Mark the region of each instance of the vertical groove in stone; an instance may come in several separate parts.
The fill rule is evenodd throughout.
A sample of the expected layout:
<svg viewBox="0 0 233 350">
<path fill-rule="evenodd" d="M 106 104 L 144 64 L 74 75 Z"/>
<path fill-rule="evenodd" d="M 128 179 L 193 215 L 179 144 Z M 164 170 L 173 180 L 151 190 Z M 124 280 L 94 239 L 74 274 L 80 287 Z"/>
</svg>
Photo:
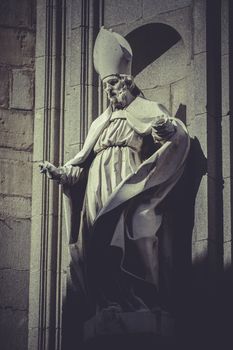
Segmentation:
<svg viewBox="0 0 233 350">
<path fill-rule="evenodd" d="M 207 118 L 208 172 L 208 254 L 210 261 L 209 265 L 212 277 L 217 275 L 222 271 L 223 257 L 223 196 L 222 159 L 222 152 L 221 113 L 222 102 L 221 95 L 221 1 L 217 0 L 207 0 L 206 36 L 207 46 Z"/>
<path fill-rule="evenodd" d="M 29 317 L 30 321 L 29 330 L 29 349 L 48 350 L 56 350 L 60 348 L 61 328 L 61 283 L 62 237 L 61 233 L 62 219 L 62 208 L 61 193 L 56 183 L 51 182 L 44 176 L 41 182 L 41 187 L 34 181 L 33 196 L 32 201 L 41 205 L 41 213 L 35 212 L 32 213 L 32 230 L 31 237 L 32 241 L 38 239 L 39 258 L 37 262 L 31 265 L 38 273 L 38 275 L 31 271 L 30 282 L 30 310 Z M 43 105 L 44 115 L 42 126 L 41 135 L 35 136 L 34 151 L 39 152 L 41 159 L 50 161 L 56 165 L 63 162 L 64 142 L 63 126 L 64 124 L 64 84 L 65 78 L 64 74 L 65 54 L 64 50 L 65 14 L 65 0 L 48 0 L 38 2 L 38 6 L 42 7 L 45 15 L 45 19 L 43 24 L 46 28 L 44 38 L 40 34 L 40 28 L 37 28 L 38 36 L 38 40 L 45 41 L 44 65 L 41 69 L 41 74 L 37 74 L 37 79 L 36 88 L 39 89 L 44 85 L 44 101 Z M 34 176 L 36 179 L 38 169 L 34 168 Z M 40 279 L 37 287 L 36 281 L 36 277 Z M 40 214 L 40 222 L 36 219 Z M 34 107 L 37 109 L 37 100 Z M 35 135 L 39 131 L 35 129 Z M 43 147 L 39 146 L 42 142 Z M 33 260 L 33 251 L 31 257 Z"/>
<path fill-rule="evenodd" d="M 230 163 L 231 161 L 230 168 L 230 192 L 231 204 L 230 202 L 231 208 L 231 224 L 232 226 L 233 216 L 233 202 L 232 204 L 233 198 L 233 1 L 229 0 L 228 4 L 229 8 L 229 94 L 230 116 Z M 233 263 L 232 259 L 233 255 L 233 249 L 232 238 L 233 232 L 231 232 L 231 263 Z"/>
</svg>

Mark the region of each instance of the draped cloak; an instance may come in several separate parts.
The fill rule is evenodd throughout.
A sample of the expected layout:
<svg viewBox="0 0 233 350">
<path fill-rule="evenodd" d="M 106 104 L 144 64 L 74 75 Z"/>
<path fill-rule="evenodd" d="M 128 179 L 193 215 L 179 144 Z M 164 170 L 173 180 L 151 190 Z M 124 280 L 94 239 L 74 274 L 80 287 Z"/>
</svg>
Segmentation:
<svg viewBox="0 0 233 350">
<path fill-rule="evenodd" d="M 150 239 L 152 246 L 156 240 L 156 236 L 162 221 L 162 212 L 158 210 L 160 204 L 182 176 L 190 145 L 190 141 L 187 130 L 183 123 L 178 119 L 169 117 L 170 122 L 174 125 L 176 131 L 169 139 L 162 144 L 160 148 L 141 163 L 138 168 L 121 181 L 114 190 L 91 224 L 87 222 L 85 212 L 85 195 L 89 165 L 93 156 L 93 150 L 101 134 L 109 125 L 112 112 L 110 106 L 103 114 L 93 121 L 82 149 L 75 157 L 65 164 L 64 168 L 70 181 L 63 185 L 63 189 L 65 201 L 66 225 L 71 256 L 73 265 L 80 276 L 80 285 L 86 294 L 89 284 L 93 292 L 95 285 L 101 283 L 101 277 L 98 281 L 98 275 L 102 275 L 100 269 L 105 269 L 106 265 L 112 266 L 110 262 L 111 254 L 105 255 L 104 251 L 112 246 L 119 249 L 120 253 L 119 264 L 122 270 L 135 278 L 143 280 L 143 274 L 137 273 L 137 270 L 131 269 L 127 262 L 131 259 L 127 241 Z M 137 133 L 143 137 L 152 134 L 152 124 L 158 116 L 168 116 L 167 110 L 159 103 L 147 100 L 138 96 L 124 111 L 128 125 Z M 151 250 L 147 252 L 145 247 L 144 254 L 151 254 Z"/>
</svg>

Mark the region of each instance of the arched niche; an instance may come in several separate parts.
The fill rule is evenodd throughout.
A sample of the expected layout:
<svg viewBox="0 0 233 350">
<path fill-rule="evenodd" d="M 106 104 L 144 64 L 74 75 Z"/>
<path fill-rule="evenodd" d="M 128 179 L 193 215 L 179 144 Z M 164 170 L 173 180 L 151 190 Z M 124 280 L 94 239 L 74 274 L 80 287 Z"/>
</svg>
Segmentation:
<svg viewBox="0 0 233 350">
<path fill-rule="evenodd" d="M 161 23 L 150 23 L 141 26 L 133 30 L 126 35 L 126 38 L 129 42 L 133 51 L 133 56 L 132 73 L 135 77 L 136 83 L 142 90 L 147 98 L 163 103 L 171 113 L 186 122 L 186 104 L 193 105 L 186 93 L 187 89 L 188 63 L 188 54 L 183 39 L 176 29 L 167 24 Z"/>
<path fill-rule="evenodd" d="M 192 95 L 187 87 L 189 83 L 190 76 L 190 72 L 188 64 L 188 51 L 180 34 L 172 26 L 162 23 L 149 23 L 141 26 L 133 30 L 126 35 L 126 38 L 131 45 L 134 57 L 133 58 L 132 73 L 135 77 L 136 83 L 140 87 L 147 98 L 156 101 L 165 105 L 172 115 L 177 117 L 187 124 L 187 105 L 193 104 Z M 158 234 L 159 240 L 159 289 L 161 301 L 165 308 L 175 311 L 177 303 L 180 299 L 181 292 L 180 285 L 185 291 L 187 287 L 182 281 L 186 280 L 189 275 L 190 270 L 191 252 L 191 242 L 193 222 L 193 204 L 192 197 L 188 198 L 189 173 L 185 172 L 183 176 L 162 204 L 163 216 L 163 220 L 162 225 Z M 185 196 L 180 194 L 185 192 Z"/>
</svg>

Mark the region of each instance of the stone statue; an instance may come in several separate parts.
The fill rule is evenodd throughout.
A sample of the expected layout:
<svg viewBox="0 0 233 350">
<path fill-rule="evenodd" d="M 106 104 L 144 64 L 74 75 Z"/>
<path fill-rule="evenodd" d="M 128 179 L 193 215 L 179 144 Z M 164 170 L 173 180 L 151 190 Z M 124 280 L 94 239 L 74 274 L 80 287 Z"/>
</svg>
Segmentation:
<svg viewBox="0 0 233 350">
<path fill-rule="evenodd" d="M 58 168 L 48 162 L 40 163 L 41 172 L 62 185 L 66 203 L 66 219 L 72 263 L 78 279 L 82 296 L 86 300 L 87 310 L 85 318 L 90 318 L 102 310 L 114 310 L 119 313 L 157 310 L 159 306 L 159 291 L 158 274 L 159 270 L 157 233 L 161 225 L 163 214 L 158 207 L 179 180 L 183 172 L 190 145 L 189 137 L 185 126 L 180 120 L 171 117 L 165 107 L 158 103 L 145 99 L 141 91 L 135 84 L 131 73 L 132 51 L 128 42 L 117 33 L 101 28 L 94 47 L 94 59 L 95 69 L 99 74 L 110 103 L 106 111 L 93 121 L 82 149 L 77 155 L 63 166 Z"/>
</svg>

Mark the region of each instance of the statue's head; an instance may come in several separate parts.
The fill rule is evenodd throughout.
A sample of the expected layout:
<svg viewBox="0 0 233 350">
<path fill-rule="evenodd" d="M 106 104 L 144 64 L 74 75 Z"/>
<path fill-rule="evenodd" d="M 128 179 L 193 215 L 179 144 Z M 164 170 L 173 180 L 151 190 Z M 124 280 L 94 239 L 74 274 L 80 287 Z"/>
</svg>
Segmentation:
<svg viewBox="0 0 233 350">
<path fill-rule="evenodd" d="M 122 75 L 111 75 L 103 79 L 103 87 L 111 104 L 116 108 L 123 108 L 129 104 L 131 102 L 134 97 L 132 93 L 134 86 L 133 77 L 129 75 L 125 75 L 121 74 Z"/>
<path fill-rule="evenodd" d="M 108 30 L 102 27 L 97 37 L 94 48 L 94 65 L 97 72 L 98 72 L 103 83 L 103 87 L 111 103 L 118 108 L 124 108 L 132 99 L 132 93 L 134 86 L 133 78 L 131 74 L 132 58 L 133 56 L 131 47 L 124 37 L 110 30 Z"/>
</svg>

